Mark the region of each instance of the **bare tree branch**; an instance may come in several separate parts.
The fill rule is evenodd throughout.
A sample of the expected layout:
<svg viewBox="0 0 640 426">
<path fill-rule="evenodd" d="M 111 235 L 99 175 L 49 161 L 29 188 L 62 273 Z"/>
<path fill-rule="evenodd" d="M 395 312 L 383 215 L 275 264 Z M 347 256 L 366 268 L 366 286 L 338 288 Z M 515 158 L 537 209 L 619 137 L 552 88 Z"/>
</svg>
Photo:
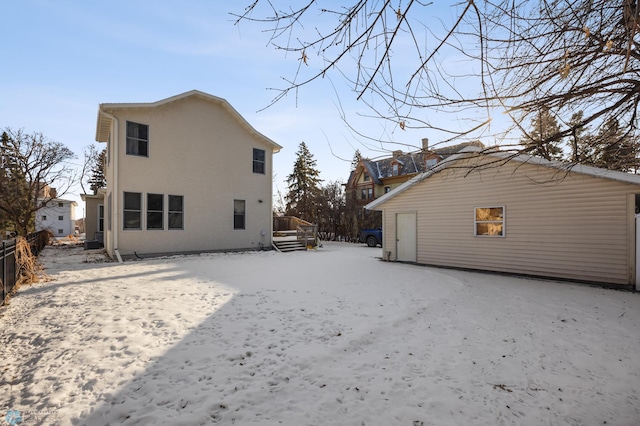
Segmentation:
<svg viewBox="0 0 640 426">
<path fill-rule="evenodd" d="M 375 118 L 382 119 L 403 129 L 423 129 L 437 134 L 440 140 L 491 138 L 502 145 L 527 133 L 523 128 L 542 110 L 551 111 L 560 124 L 557 132 L 548 135 L 542 144 L 553 144 L 575 135 L 576 129 L 592 126 L 599 128 L 614 119 L 636 138 L 638 126 L 638 106 L 640 102 L 640 9 L 636 0 L 470 0 L 449 6 L 436 5 L 417 0 L 399 1 L 354 0 L 338 6 L 318 0 L 254 0 L 242 13 L 233 15 L 238 25 L 245 21 L 267 26 L 268 43 L 277 49 L 301 57 L 292 78 L 285 80 L 271 104 L 325 76 L 338 75 L 350 85 L 355 99 L 366 104 Z M 503 109 L 513 123 L 491 131 L 492 116 Z M 584 111 L 579 122 L 571 121 L 577 111 Z M 321 62 L 313 61 L 313 52 Z"/>
</svg>

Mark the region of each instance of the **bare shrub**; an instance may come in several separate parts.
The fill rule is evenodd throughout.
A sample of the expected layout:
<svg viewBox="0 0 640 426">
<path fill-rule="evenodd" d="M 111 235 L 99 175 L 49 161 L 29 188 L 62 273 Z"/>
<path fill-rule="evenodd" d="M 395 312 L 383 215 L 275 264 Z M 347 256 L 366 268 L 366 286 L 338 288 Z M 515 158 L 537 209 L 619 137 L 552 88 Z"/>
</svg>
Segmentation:
<svg viewBox="0 0 640 426">
<path fill-rule="evenodd" d="M 30 245 L 24 237 L 18 237 L 16 241 L 16 264 L 18 279 L 16 284 L 16 288 L 23 284 L 30 284 L 38 282 L 42 269 L 37 260 L 36 256 L 32 253 Z M 43 233 L 43 239 L 47 235 Z"/>
</svg>

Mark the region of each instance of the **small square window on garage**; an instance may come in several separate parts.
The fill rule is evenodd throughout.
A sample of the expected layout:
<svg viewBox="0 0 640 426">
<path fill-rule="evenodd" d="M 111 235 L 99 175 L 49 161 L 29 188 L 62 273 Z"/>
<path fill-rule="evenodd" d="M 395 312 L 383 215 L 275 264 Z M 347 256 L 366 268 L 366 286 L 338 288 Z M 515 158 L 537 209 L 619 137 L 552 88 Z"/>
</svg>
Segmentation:
<svg viewBox="0 0 640 426">
<path fill-rule="evenodd" d="M 474 232 L 475 236 L 486 237 L 504 237 L 505 233 L 505 209 L 504 205 L 499 207 L 475 207 L 475 230 Z"/>
</svg>

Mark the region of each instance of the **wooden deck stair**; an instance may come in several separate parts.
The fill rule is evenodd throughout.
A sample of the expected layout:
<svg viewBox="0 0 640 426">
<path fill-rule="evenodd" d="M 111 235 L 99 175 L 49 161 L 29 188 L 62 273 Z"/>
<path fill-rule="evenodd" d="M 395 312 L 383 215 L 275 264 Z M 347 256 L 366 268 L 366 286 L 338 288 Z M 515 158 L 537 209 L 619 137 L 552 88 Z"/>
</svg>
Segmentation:
<svg viewBox="0 0 640 426">
<path fill-rule="evenodd" d="M 315 247 L 317 243 L 317 226 L 292 216 L 286 216 L 282 217 L 274 217 L 274 230 L 272 244 L 275 249 L 280 252 L 307 251 L 307 245 Z"/>
<path fill-rule="evenodd" d="M 275 241 L 274 239 L 273 244 L 277 250 L 284 253 L 288 252 L 299 251 L 306 251 L 306 246 L 301 241 L 295 240 L 289 240 Z"/>
</svg>

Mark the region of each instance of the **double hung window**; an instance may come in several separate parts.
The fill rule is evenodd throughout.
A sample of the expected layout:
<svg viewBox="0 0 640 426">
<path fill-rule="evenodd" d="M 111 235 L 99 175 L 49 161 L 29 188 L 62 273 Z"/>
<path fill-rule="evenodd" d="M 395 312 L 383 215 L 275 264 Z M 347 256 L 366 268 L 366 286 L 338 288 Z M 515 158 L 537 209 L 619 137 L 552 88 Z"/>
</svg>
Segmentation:
<svg viewBox="0 0 640 426">
<path fill-rule="evenodd" d="M 184 219 L 183 200 L 183 196 L 173 195 L 168 195 L 168 229 L 184 229 Z"/>
<path fill-rule="evenodd" d="M 124 229 L 141 229 L 142 211 L 142 193 L 126 192 L 124 194 L 124 218 L 123 225 Z"/>
<path fill-rule="evenodd" d="M 148 157 L 149 133 L 149 125 L 126 121 L 126 154 L 130 155 Z"/>
<path fill-rule="evenodd" d="M 261 174 L 265 174 L 265 150 L 254 148 L 253 151 L 253 173 Z"/>
<path fill-rule="evenodd" d="M 156 229 L 164 229 L 163 221 L 164 213 L 163 202 L 164 194 L 157 194 L 147 193 L 147 217 L 146 228 L 147 230 Z"/>
<path fill-rule="evenodd" d="M 103 232 L 104 230 L 104 206 L 105 205 L 102 204 L 98 205 L 98 216 L 97 231 L 99 232 Z"/>
<path fill-rule="evenodd" d="M 234 200 L 234 229 L 245 229 L 245 200 Z"/>
</svg>

